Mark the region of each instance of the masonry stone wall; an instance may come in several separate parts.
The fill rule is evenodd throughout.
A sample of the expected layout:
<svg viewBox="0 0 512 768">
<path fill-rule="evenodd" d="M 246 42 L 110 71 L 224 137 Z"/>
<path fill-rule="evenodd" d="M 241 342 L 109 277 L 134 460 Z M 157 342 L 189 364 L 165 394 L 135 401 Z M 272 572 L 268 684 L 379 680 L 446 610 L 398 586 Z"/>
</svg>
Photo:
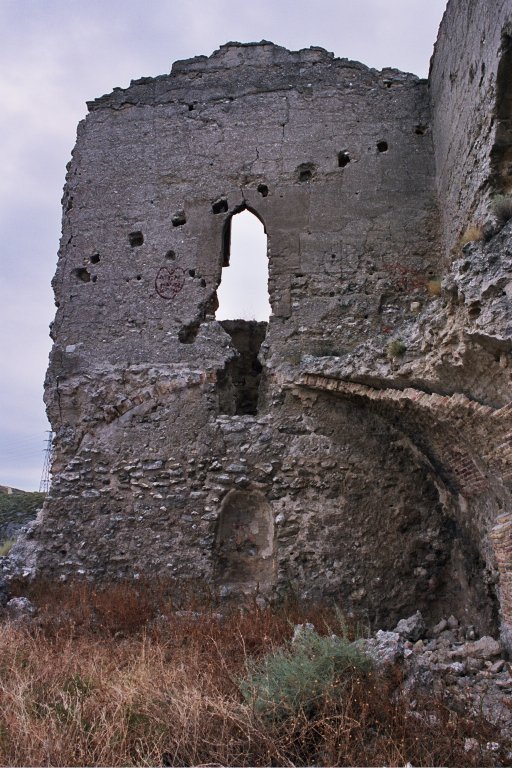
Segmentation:
<svg viewBox="0 0 512 768">
<path fill-rule="evenodd" d="M 512 134 L 510 122 L 512 90 L 509 71 L 512 64 L 512 8 L 509 0 L 492 0 L 486 3 L 479 0 L 449 0 L 441 26 L 431 65 L 430 80 L 433 109 L 433 133 L 446 247 L 451 249 L 468 226 L 489 220 L 489 200 L 494 194 L 512 190 Z"/>
<path fill-rule="evenodd" d="M 62 241 L 54 287 L 58 306 L 45 397 L 55 436 L 54 482 L 42 516 L 18 549 L 26 576 L 104 579 L 154 577 L 208 584 L 221 600 L 279 600 L 291 593 L 306 598 L 332 597 L 347 611 L 385 626 L 418 607 L 433 621 L 450 611 L 487 633 L 499 627 L 508 642 L 512 626 L 510 441 L 511 227 L 447 256 L 464 219 L 487 200 L 472 138 L 467 136 L 468 114 L 456 106 L 465 95 L 486 116 L 491 86 L 474 95 L 448 78 L 457 61 L 451 41 L 467 20 L 459 4 L 451 2 L 440 30 L 430 84 L 392 69 L 379 72 L 314 48 L 293 53 L 267 42 L 247 45 L 228 43 L 210 56 L 175 63 L 170 75 L 137 81 L 89 104 L 89 114 L 81 124 L 66 181 Z M 262 220 L 268 237 L 270 321 L 215 320 L 218 286 L 229 264 L 231 217 L 245 208 Z M 508 7 L 497 0 L 490 44 L 496 45 Z M 490 53 L 472 45 L 472 60 L 491 78 Z M 466 11 L 484 17 L 483 3 L 470 3 Z M 493 140 L 482 141 L 488 156 Z"/>
</svg>

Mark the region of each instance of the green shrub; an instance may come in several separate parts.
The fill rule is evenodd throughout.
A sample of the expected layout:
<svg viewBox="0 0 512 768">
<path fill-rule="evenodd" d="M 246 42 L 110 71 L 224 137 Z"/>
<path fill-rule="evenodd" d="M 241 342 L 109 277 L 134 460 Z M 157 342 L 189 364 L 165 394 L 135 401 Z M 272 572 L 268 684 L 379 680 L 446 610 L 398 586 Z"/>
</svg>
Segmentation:
<svg viewBox="0 0 512 768">
<path fill-rule="evenodd" d="M 403 355 L 406 351 L 407 347 L 400 339 L 396 339 L 387 344 L 386 350 L 388 358 L 394 358 Z"/>
<path fill-rule="evenodd" d="M 493 197 L 491 205 L 492 211 L 497 220 L 498 225 L 503 226 L 512 218 L 512 195 L 507 195 L 500 194 Z"/>
<path fill-rule="evenodd" d="M 301 713 L 311 717 L 329 701 L 340 701 L 347 686 L 353 678 L 364 676 L 371 670 L 372 661 L 346 639 L 332 636 L 320 636 L 313 630 L 307 630 L 300 635 L 290 649 L 280 649 L 249 665 L 247 675 L 240 683 L 240 689 L 246 702 L 251 704 L 255 712 L 268 719 L 279 720 L 293 717 Z"/>
<path fill-rule="evenodd" d="M 14 539 L 7 539 L 0 544 L 0 557 L 3 557 L 8 555 L 13 546 L 15 542 Z"/>
<path fill-rule="evenodd" d="M 29 520 L 36 515 L 37 508 L 42 507 L 46 494 L 38 492 L 28 492 L 15 490 L 12 494 L 9 494 L 0 492 L 0 524 L 8 522 L 24 522 Z"/>
</svg>

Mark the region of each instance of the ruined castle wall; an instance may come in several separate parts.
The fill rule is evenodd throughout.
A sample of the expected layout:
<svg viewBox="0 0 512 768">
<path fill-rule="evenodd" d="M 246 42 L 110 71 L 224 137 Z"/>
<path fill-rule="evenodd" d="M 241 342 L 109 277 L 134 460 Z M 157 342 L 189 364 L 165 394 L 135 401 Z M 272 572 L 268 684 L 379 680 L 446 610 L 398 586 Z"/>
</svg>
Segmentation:
<svg viewBox="0 0 512 768">
<path fill-rule="evenodd" d="M 391 69 L 377 72 L 314 48 L 293 53 L 266 42 L 250 45 L 228 44 L 212 55 L 174 64 L 171 75 L 137 81 L 89 104 L 90 113 L 80 126 L 64 194 L 63 238 L 54 284 L 57 308 L 45 397 L 56 438 L 52 489 L 42 517 L 24 542 L 33 573 L 98 579 L 158 577 L 209 584 L 223 600 L 256 593 L 270 601 L 292 592 L 303 597 L 332 596 L 347 610 L 387 626 L 419 606 L 430 620 L 452 611 L 488 632 L 496 626 L 495 597 L 484 574 L 496 572 L 492 548 L 484 549 L 495 509 L 466 503 L 464 494 L 483 497 L 483 471 L 465 448 L 458 428 L 449 428 L 428 410 L 399 406 L 404 389 L 413 404 L 428 390 L 459 391 L 447 368 L 452 358 L 432 329 L 460 316 L 440 295 L 441 253 L 429 91 L 425 82 Z M 215 319 L 219 282 L 228 266 L 231 217 L 245 207 L 263 221 L 268 238 L 269 292 L 272 314 L 268 323 Z M 506 386 L 492 395 L 481 381 L 488 408 L 505 404 Z M 314 387 L 303 386 L 303 374 L 316 370 L 324 375 Z M 373 405 L 379 391 L 386 396 L 386 406 Z M 502 353 L 502 340 L 488 354 Z"/>
<path fill-rule="evenodd" d="M 474 528 L 483 558 L 487 561 L 489 583 L 494 582 L 500 598 L 501 628 L 503 638 L 510 648 L 511 629 L 509 560 L 511 548 L 510 529 L 510 477 L 509 458 L 501 463 L 494 457 L 508 450 L 508 440 L 501 441 L 501 423 L 510 426 L 509 404 L 511 395 L 510 358 L 510 271 L 507 266 L 510 234 L 506 229 L 496 235 L 493 201 L 497 194 L 512 192 L 512 6 L 509 0 L 470 0 L 464 2 L 449 1 L 441 26 L 431 66 L 430 81 L 433 116 L 433 132 L 446 261 L 457 259 L 444 284 L 446 292 L 443 302 L 448 311 L 443 325 L 448 345 L 440 344 L 440 358 L 434 367 L 443 392 L 464 391 L 480 409 L 483 403 L 503 407 L 489 416 L 486 426 L 487 437 L 477 436 L 464 442 L 472 447 L 474 467 L 483 462 L 484 487 L 465 490 L 461 512 Z M 485 234 L 485 243 L 465 244 L 460 239 L 469 226 L 468 241 Z M 457 363 L 457 339 L 464 366 Z M 464 431 L 471 425 L 471 417 L 464 420 Z M 463 371 L 462 378 L 457 373 L 458 366 Z M 466 480 L 471 476 L 466 468 Z"/>
<path fill-rule="evenodd" d="M 88 369 L 92 363 L 108 360 L 109 364 L 155 362 L 217 364 L 225 336 L 217 327 L 218 343 L 192 346 L 180 342 L 179 330 L 210 315 L 221 274 L 222 236 L 228 216 L 245 203 L 263 219 L 270 242 L 270 295 L 276 332 L 282 317 L 294 330 L 293 349 L 308 351 L 330 334 L 332 347 L 348 348 L 392 325 L 394 298 L 407 313 L 395 284 L 403 273 L 421 283 L 437 265 L 431 136 L 417 131 L 430 120 L 426 85 L 412 77 L 391 71 L 380 74 L 356 63 L 336 59 L 317 49 L 292 54 L 270 44 L 253 46 L 226 46 L 213 56 L 175 64 L 172 75 L 138 83 L 90 104 L 91 112 L 80 128 L 67 183 L 63 245 L 54 287 L 61 306 L 55 319 L 56 353 L 63 355 L 59 364 L 74 370 Z M 226 201 L 214 213 L 213 202 Z"/>
<path fill-rule="evenodd" d="M 428 286 L 439 274 L 438 220 L 427 83 L 393 70 L 378 72 L 315 49 L 291 53 L 268 43 L 251 45 L 227 44 L 213 55 L 175 64 L 170 76 L 142 80 L 95 101 L 80 128 L 65 188 L 62 244 L 54 286 L 58 307 L 45 396 L 55 437 L 54 481 L 41 523 L 31 532 L 35 571 L 95 578 L 121 578 L 143 575 L 207 580 L 225 597 L 257 589 L 269 598 L 292 591 L 305 596 L 327 594 L 339 597 L 347 608 L 388 623 L 421 604 L 429 616 L 461 602 L 451 587 L 453 534 L 431 469 L 418 459 L 399 431 L 377 416 L 320 394 L 304 394 L 293 386 L 308 356 L 347 359 L 365 344 L 381 359 L 403 323 L 413 323 L 420 308 L 435 300 Z M 237 414 L 237 385 L 244 376 L 237 354 L 252 356 L 266 327 L 259 326 L 244 340 L 242 325 L 215 321 L 216 293 L 227 254 L 230 217 L 245 206 L 264 222 L 268 238 L 271 316 L 259 356 L 261 371 L 260 397 L 254 398 L 255 381 L 246 382 L 253 403 Z"/>
<path fill-rule="evenodd" d="M 345 609 L 388 626 L 420 605 L 426 616 L 437 618 L 447 611 L 462 610 L 452 567 L 453 532 L 431 476 L 415 458 L 401 436 L 382 421 L 344 402 L 287 392 L 279 408 L 259 417 L 222 415 L 207 423 L 195 444 L 179 433 L 187 427 L 187 420 L 174 422 L 162 404 L 150 417 L 133 419 L 123 426 L 131 432 L 120 456 L 121 426 L 113 422 L 108 440 L 98 430 L 90 447 L 84 446 L 57 479 L 45 520 L 47 545 L 39 558 L 39 568 L 53 572 L 103 578 L 130 578 L 135 574 L 208 582 L 225 598 L 256 589 L 265 596 L 334 597 Z M 161 441 L 165 430 L 172 430 L 172 444 Z M 232 521 L 234 502 L 243 519 Z M 469 613 L 466 618 L 480 623 L 480 616 Z M 186 404 L 181 398 L 173 405 L 177 410 Z"/>
<path fill-rule="evenodd" d="M 66 186 L 62 247 L 54 285 L 58 309 L 53 331 L 55 340 L 46 395 L 52 420 L 58 427 L 65 407 L 67 424 L 77 430 L 76 446 L 82 437 L 84 409 L 95 406 L 100 413 L 130 408 L 129 397 L 122 407 L 100 383 L 115 370 L 128 371 L 139 365 L 171 366 L 173 376 L 213 376 L 235 352 L 228 334 L 213 319 L 216 289 L 220 281 L 225 228 L 232 212 L 247 204 L 265 223 L 269 241 L 269 288 L 273 314 L 265 344 L 266 365 L 298 362 L 304 353 L 342 354 L 368 339 L 383 349 L 397 324 L 405 317 L 413 317 L 411 294 L 424 301 L 426 284 L 438 267 L 431 137 L 417 128 L 429 123 L 427 87 L 419 80 L 393 71 L 378 73 L 356 63 L 336 59 L 317 48 L 292 54 L 268 43 L 254 46 L 227 45 L 212 57 L 176 63 L 172 75 L 133 84 L 91 104 L 91 113 L 80 127 Z M 95 383 L 88 404 L 64 403 L 64 382 L 85 374 Z"/>
<path fill-rule="evenodd" d="M 512 185 L 510 170 L 512 136 L 510 132 L 511 106 L 510 66 L 511 60 L 512 9 L 510 0 L 468 0 L 464 2 L 450 0 L 440 27 L 431 67 L 430 84 L 433 113 L 433 135 L 446 251 L 450 250 L 469 225 L 489 220 L 489 199 L 494 192 L 508 191 Z"/>
</svg>

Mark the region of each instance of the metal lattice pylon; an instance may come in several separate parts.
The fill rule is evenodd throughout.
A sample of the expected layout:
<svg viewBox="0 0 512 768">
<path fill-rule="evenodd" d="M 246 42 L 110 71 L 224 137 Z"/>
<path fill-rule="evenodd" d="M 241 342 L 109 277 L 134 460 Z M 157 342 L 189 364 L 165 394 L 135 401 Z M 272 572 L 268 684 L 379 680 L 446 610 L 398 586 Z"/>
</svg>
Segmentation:
<svg viewBox="0 0 512 768">
<path fill-rule="evenodd" d="M 51 485 L 51 471 L 53 448 L 52 442 L 53 434 L 51 431 L 47 431 L 47 436 L 46 445 L 44 451 L 44 458 L 43 467 L 39 489 L 40 492 L 48 493 Z"/>
</svg>

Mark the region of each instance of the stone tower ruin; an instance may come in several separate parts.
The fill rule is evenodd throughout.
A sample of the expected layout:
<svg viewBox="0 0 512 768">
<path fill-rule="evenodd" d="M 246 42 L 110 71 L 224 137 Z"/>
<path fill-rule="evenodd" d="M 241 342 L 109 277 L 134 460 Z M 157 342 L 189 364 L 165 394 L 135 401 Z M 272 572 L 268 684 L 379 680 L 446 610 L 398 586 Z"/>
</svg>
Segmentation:
<svg viewBox="0 0 512 768">
<path fill-rule="evenodd" d="M 511 378 L 512 223 L 497 227 L 490 207 L 494 194 L 512 192 L 512 8 L 510 0 L 450 0 L 442 23 L 428 81 L 389 68 L 379 72 L 315 48 L 291 52 L 269 42 L 224 45 L 213 54 L 175 63 L 170 75 L 138 80 L 88 104 L 89 114 L 80 125 L 66 180 L 61 248 L 54 287 L 58 310 L 52 331 L 54 343 L 46 384 L 46 404 L 55 435 L 53 484 L 42 515 L 21 545 L 27 574 L 107 580 L 156 576 L 208 584 L 225 600 L 253 595 L 272 602 L 292 592 L 304 598 L 333 597 L 344 609 L 385 627 L 418 608 L 433 621 L 449 611 L 489 632 L 499 627 L 506 642 L 512 629 Z M 229 266 L 231 219 L 246 209 L 265 225 L 272 315 L 267 323 L 215 318 L 218 288 Z"/>
</svg>

